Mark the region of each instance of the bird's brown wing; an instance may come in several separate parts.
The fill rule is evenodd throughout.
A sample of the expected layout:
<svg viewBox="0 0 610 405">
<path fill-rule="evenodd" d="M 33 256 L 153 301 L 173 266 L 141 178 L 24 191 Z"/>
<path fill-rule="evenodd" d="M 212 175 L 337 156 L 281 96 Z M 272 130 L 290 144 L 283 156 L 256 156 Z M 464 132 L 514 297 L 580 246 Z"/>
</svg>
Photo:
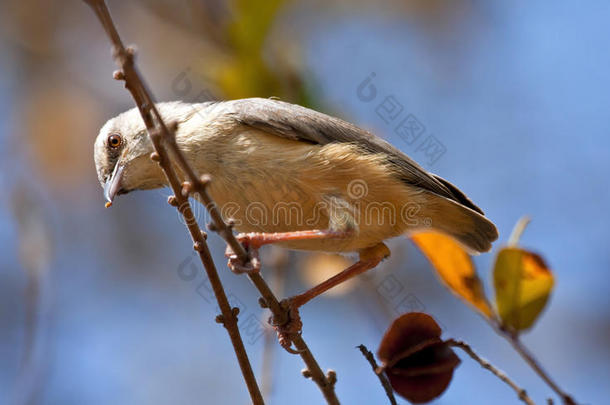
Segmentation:
<svg viewBox="0 0 610 405">
<path fill-rule="evenodd" d="M 482 214 L 484 213 L 456 187 L 447 181 L 425 170 L 413 160 L 387 142 L 371 133 L 345 121 L 301 106 L 272 99 L 250 98 L 223 102 L 215 106 L 221 108 L 222 113 L 234 119 L 239 123 L 285 138 L 322 145 L 332 143 L 352 143 L 371 153 L 382 153 L 386 155 L 389 163 L 396 168 L 401 180 L 408 184 L 417 186 L 441 196 L 448 198 Z"/>
</svg>

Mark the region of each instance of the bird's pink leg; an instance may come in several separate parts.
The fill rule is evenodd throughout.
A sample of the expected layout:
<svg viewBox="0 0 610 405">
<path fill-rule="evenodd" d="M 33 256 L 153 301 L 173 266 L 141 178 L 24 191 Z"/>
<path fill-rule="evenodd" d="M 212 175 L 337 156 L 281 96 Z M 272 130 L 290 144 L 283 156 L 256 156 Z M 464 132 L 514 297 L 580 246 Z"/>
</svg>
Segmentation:
<svg viewBox="0 0 610 405">
<path fill-rule="evenodd" d="M 372 247 L 360 251 L 360 260 L 334 276 L 325 281 L 302 293 L 282 301 L 281 306 L 286 309 L 288 314 L 288 322 L 282 325 L 273 325 L 276 330 L 280 342 L 289 342 L 290 336 L 296 334 L 300 333 L 302 326 L 298 309 L 314 298 L 334 287 L 366 271 L 374 268 L 385 258 L 389 257 L 390 251 L 385 244 L 380 243 Z"/>
<path fill-rule="evenodd" d="M 228 265 L 231 270 L 236 273 L 245 273 L 260 270 L 260 261 L 258 255 L 258 249 L 264 245 L 280 242 L 300 240 L 345 238 L 351 235 L 351 231 L 309 230 L 278 233 L 245 233 L 237 235 L 237 238 L 249 252 L 252 258 L 246 268 L 228 246 L 225 254 L 229 258 Z M 290 299 L 293 307 L 299 307 L 321 294 L 353 277 L 377 266 L 384 258 L 389 257 L 390 252 L 385 244 L 380 243 L 369 248 L 364 249 L 359 252 L 360 260 L 341 272 L 303 293 L 295 296 Z"/>
<path fill-rule="evenodd" d="M 285 349 L 292 353 L 295 353 L 290 347 L 291 341 L 290 336 L 300 333 L 302 326 L 298 308 L 332 288 L 366 271 L 376 267 L 382 260 L 390 255 L 390 251 L 385 244 L 380 243 L 369 248 L 364 249 L 359 252 L 359 261 L 334 276 L 306 291 L 290 298 L 281 301 L 281 305 L 287 313 L 288 321 L 281 324 L 275 323 L 273 317 L 269 320 L 276 330 L 280 342 Z M 268 244 L 287 241 L 321 239 L 343 238 L 351 235 L 351 231 L 335 231 L 311 230 L 307 231 L 300 231 L 280 233 L 253 233 L 241 234 L 236 237 L 246 247 L 251 257 L 250 261 L 245 267 L 228 246 L 226 255 L 229 259 L 228 265 L 234 273 L 255 272 L 260 271 L 260 261 L 258 257 L 258 249 L 262 246 Z"/>
<path fill-rule="evenodd" d="M 356 276 L 376 267 L 384 258 L 389 257 L 390 252 L 385 244 L 381 243 L 360 252 L 360 260 L 334 276 L 304 292 L 290 298 L 292 306 L 297 308 L 302 306 L 314 298 L 334 287 Z"/>
<path fill-rule="evenodd" d="M 260 233 L 256 232 L 248 233 L 239 233 L 236 237 L 249 252 L 251 257 L 250 262 L 244 265 L 228 246 L 225 255 L 228 259 L 228 267 L 235 273 L 239 274 L 243 273 L 258 272 L 260 269 L 260 261 L 258 253 L 258 249 L 265 245 L 281 242 L 301 240 L 328 239 L 338 239 L 347 237 L 351 235 L 353 231 L 312 230 L 300 231 L 273 233 Z"/>
<path fill-rule="evenodd" d="M 352 233 L 348 231 L 314 230 L 308 230 L 304 231 L 283 232 L 275 233 L 242 233 L 237 236 L 240 241 L 255 249 L 267 244 L 270 244 L 280 242 L 300 240 L 325 239 L 334 239 L 343 238 L 348 236 Z"/>
</svg>

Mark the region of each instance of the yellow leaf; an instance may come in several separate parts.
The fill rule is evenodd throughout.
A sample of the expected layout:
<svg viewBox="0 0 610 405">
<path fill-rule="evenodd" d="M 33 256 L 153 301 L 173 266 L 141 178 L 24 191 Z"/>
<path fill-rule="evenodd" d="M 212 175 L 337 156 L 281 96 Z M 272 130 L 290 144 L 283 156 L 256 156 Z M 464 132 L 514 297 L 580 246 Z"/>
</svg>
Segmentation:
<svg viewBox="0 0 610 405">
<path fill-rule="evenodd" d="M 477 274 L 471 258 L 468 254 L 458 243 L 448 236 L 435 232 L 420 232 L 410 237 L 431 263 L 439 276 L 451 291 L 471 305 L 488 318 L 492 316 L 492 310 L 485 296 L 482 284 Z"/>
<path fill-rule="evenodd" d="M 504 326 L 508 326 L 518 331 L 531 327 L 544 308 L 554 285 L 554 276 L 543 260 L 539 255 L 514 247 L 508 247 L 502 249 L 497 256 L 494 268 L 494 285 L 496 293 L 496 304 L 498 312 Z"/>
</svg>

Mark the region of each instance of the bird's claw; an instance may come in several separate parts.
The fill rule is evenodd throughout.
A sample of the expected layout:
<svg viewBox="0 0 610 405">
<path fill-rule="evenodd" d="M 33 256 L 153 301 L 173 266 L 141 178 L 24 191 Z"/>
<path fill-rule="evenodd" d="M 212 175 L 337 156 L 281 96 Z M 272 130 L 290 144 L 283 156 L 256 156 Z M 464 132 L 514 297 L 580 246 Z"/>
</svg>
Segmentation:
<svg viewBox="0 0 610 405">
<path fill-rule="evenodd" d="M 292 336 L 301 334 L 302 328 L 302 323 L 298 309 L 298 307 L 294 305 L 291 299 L 285 299 L 280 302 L 280 305 L 287 316 L 287 321 L 281 324 L 277 323 L 273 316 L 269 318 L 269 322 L 277 333 L 279 344 L 288 352 L 292 354 L 300 354 L 302 351 L 292 348 Z"/>
<path fill-rule="evenodd" d="M 236 274 L 245 274 L 259 273 L 261 266 L 261 262 L 259 256 L 259 250 L 250 246 L 248 235 L 238 235 L 237 238 L 239 242 L 243 245 L 248 254 L 249 260 L 245 263 L 238 257 L 230 246 L 226 247 L 225 255 L 228 259 L 227 265 L 232 272 Z"/>
</svg>

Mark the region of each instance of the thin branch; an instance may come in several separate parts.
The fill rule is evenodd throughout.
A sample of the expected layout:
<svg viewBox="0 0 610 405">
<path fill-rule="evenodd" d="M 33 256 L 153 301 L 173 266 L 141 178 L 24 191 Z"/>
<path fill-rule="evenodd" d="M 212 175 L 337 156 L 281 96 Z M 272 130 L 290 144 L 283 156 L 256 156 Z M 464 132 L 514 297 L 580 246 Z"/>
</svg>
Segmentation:
<svg viewBox="0 0 610 405">
<path fill-rule="evenodd" d="M 374 372 L 379 379 L 382 386 L 383 387 L 391 405 L 397 405 L 397 403 L 391 386 L 389 381 L 386 376 L 383 372 L 379 372 L 379 367 L 375 359 L 373 354 L 362 344 L 357 347 L 370 364 Z"/>
<path fill-rule="evenodd" d="M 246 263 L 251 259 L 242 244 L 238 242 L 232 231 L 232 227 L 224 221 L 218 207 L 214 202 L 208 192 L 207 187 L 211 179 L 206 174 L 198 178 L 173 139 L 168 146 L 180 167 L 189 181 L 183 186 L 183 194 L 194 193 L 204 205 L 210 214 L 212 221 L 209 228 L 220 235 L 227 243 L 242 262 Z M 307 367 L 306 375 L 314 381 L 322 392 L 328 404 L 333 405 L 339 404 L 334 388 L 336 376 L 331 369 L 326 376 L 299 332 L 289 336 L 295 348 L 295 352 L 299 354 Z M 273 313 L 273 325 L 283 325 L 290 321 L 288 310 L 282 306 L 273 292 L 259 272 L 252 272 L 246 274 L 259 292 L 262 298 L 261 303 Z"/>
<path fill-rule="evenodd" d="M 565 405 L 575 405 L 577 404 L 571 395 L 562 390 L 542 367 L 536 359 L 523 344 L 517 335 L 512 335 L 505 332 L 503 335 L 511 344 L 514 348 L 528 364 L 561 399 Z"/>
<path fill-rule="evenodd" d="M 481 316 L 498 334 L 507 340 L 525 361 L 540 377 L 562 400 L 565 405 L 576 405 L 577 403 L 571 395 L 562 390 L 559 386 L 542 367 L 535 358 L 523 344 L 519 338 L 517 331 L 503 327 L 500 320 L 495 314 L 491 317 Z M 509 238 L 508 246 L 515 247 L 517 246 L 522 235 L 531 220 L 528 216 L 523 216 L 518 220 L 513 229 Z"/>
<path fill-rule="evenodd" d="M 103 0 L 83 0 L 93 8 L 113 44 L 114 57 L 121 70 L 115 73 L 115 79 L 125 80 L 126 87 L 131 93 L 143 119 L 156 152 L 150 157 L 156 159 L 164 171 L 175 196 L 167 201 L 176 206 L 184 217 L 194 243 L 194 247 L 199 253 L 221 308 L 222 320 L 229 333 L 252 399 L 256 404 L 263 402 L 237 327 L 236 313 L 231 310 L 203 234 L 193 217 L 188 198 L 188 194 L 195 193 L 209 212 L 212 219 L 211 229 L 219 234 L 243 263 L 247 263 L 250 259 L 247 252 L 234 236 L 231 227 L 225 223 L 218 208 L 206 191 L 210 180 L 209 176 L 198 177 L 190 166 L 177 146 L 173 133 L 163 120 L 158 111 L 148 90 L 134 65 L 134 49 L 125 49 Z M 289 337 L 307 367 L 306 373 L 320 388 L 328 404 L 335 405 L 340 404 L 334 390 L 336 375 L 331 369 L 326 376 L 299 333 Z M 272 311 L 275 325 L 283 325 L 289 321 L 288 311 L 282 307 L 270 288 L 259 273 L 249 273 L 248 276 L 261 295 L 264 306 Z M 169 158 L 170 153 L 188 181 L 181 184 Z"/>
<path fill-rule="evenodd" d="M 520 340 L 518 335 L 515 331 L 504 328 L 497 319 L 488 321 L 494 329 L 499 334 L 509 341 L 513 347 L 536 373 L 542 378 L 545 382 L 562 400 L 565 405 L 572 405 L 576 404 L 575 400 L 568 394 L 561 389 L 551 378 Z M 513 247 L 517 246 L 522 235 L 531 220 L 528 216 L 523 216 L 518 221 L 514 227 L 509 238 L 508 245 Z"/>
<path fill-rule="evenodd" d="M 224 221 L 217 206 L 207 192 L 207 187 L 211 178 L 205 175 L 198 179 L 182 155 L 175 142 L 169 144 L 170 148 L 175 156 L 182 156 L 177 162 L 189 180 L 183 193 L 194 191 L 210 213 L 212 220 L 209 228 L 220 235 L 227 243 L 242 262 L 246 263 L 251 259 L 242 244 L 238 242 L 232 231 L 232 227 Z M 295 348 L 295 352 L 300 355 L 307 368 L 304 375 L 314 381 L 322 392 L 328 404 L 333 405 L 338 405 L 339 401 L 334 390 L 336 375 L 331 369 L 326 375 L 322 370 L 319 364 L 309 349 L 301 334 L 297 333 L 289 336 Z M 251 272 L 246 274 L 262 296 L 260 302 L 263 307 L 268 308 L 273 313 L 273 325 L 284 325 L 290 321 L 288 310 L 282 306 L 276 296 L 259 272 Z"/>
<path fill-rule="evenodd" d="M 505 373 L 498 369 L 486 360 L 482 358 L 465 342 L 452 339 L 446 341 L 450 346 L 457 347 L 461 349 L 484 368 L 490 371 L 502 381 L 511 387 L 517 394 L 520 400 L 529 405 L 536 405 L 527 394 L 525 390 L 521 388 L 506 375 Z"/>
<path fill-rule="evenodd" d="M 514 330 L 506 329 L 500 324 L 498 319 L 490 319 L 483 317 L 496 332 L 499 335 L 508 341 L 512 345 L 515 350 L 533 370 L 561 399 L 565 405 L 576 405 L 577 403 L 572 396 L 561 389 L 558 385 L 542 367 L 533 355 L 523 344 L 518 335 Z"/>
<path fill-rule="evenodd" d="M 167 200 L 173 205 L 177 206 L 184 218 L 194 244 L 194 249 L 198 252 L 211 284 L 221 312 L 217 320 L 224 325 L 229 335 L 253 403 L 259 405 L 264 403 L 248 358 L 237 324 L 238 308 L 231 308 L 206 242 L 205 234 L 201 230 L 196 221 L 188 220 L 194 217 L 187 196 L 182 194 L 182 188 L 177 175 L 171 163 L 167 152 L 162 143 L 163 140 L 173 139 L 171 132 L 160 116 L 150 94 L 139 74 L 134 63 L 134 50 L 125 48 L 117 31 L 104 1 L 100 0 L 83 0 L 92 7 L 113 44 L 113 56 L 121 71 L 115 73 L 114 78 L 125 80 L 125 85 L 132 95 L 143 119 L 155 150 L 151 158 L 157 161 L 163 170 L 175 195 Z"/>
</svg>

